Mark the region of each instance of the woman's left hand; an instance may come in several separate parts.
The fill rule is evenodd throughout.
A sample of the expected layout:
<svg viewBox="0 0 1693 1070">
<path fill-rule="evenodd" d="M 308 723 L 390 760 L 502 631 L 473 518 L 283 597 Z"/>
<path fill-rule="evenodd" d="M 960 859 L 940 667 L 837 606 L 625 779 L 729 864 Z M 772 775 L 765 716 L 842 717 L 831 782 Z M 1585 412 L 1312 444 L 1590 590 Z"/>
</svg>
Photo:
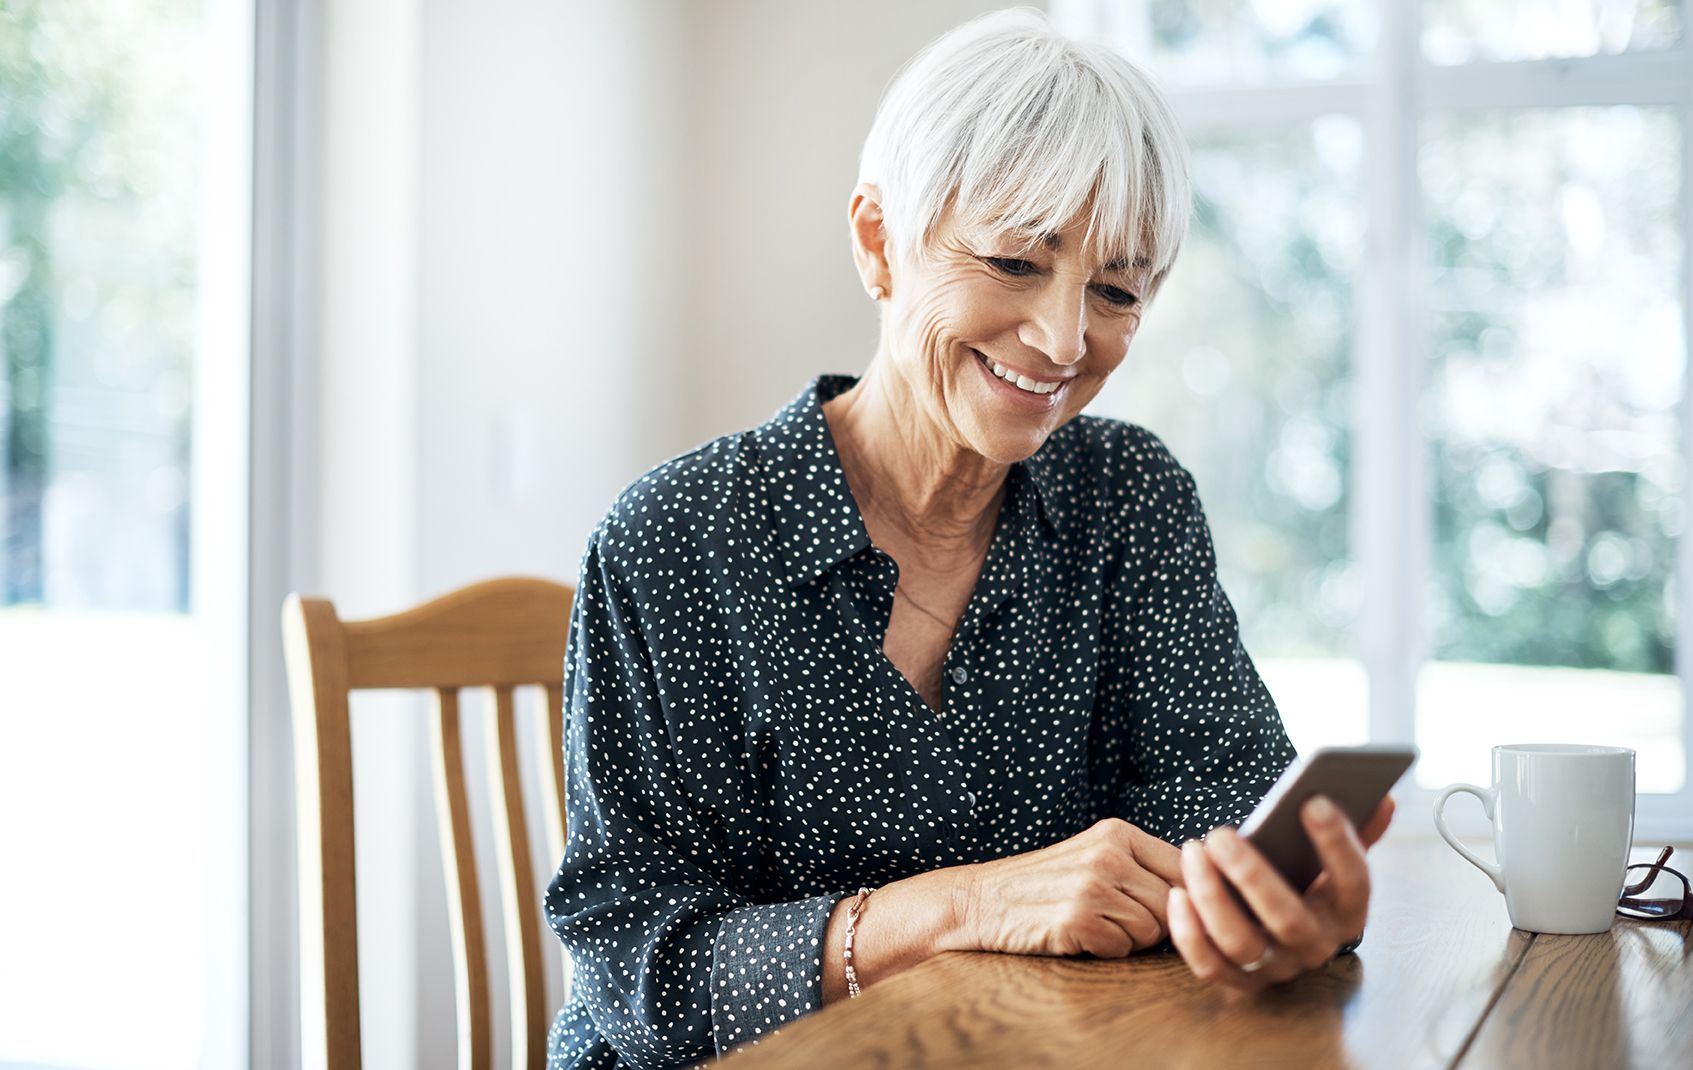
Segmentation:
<svg viewBox="0 0 1693 1070">
<path fill-rule="evenodd" d="M 1325 869 L 1303 895 L 1297 894 L 1255 849 L 1228 826 L 1214 830 L 1204 841 L 1190 840 L 1182 848 L 1183 887 L 1171 889 L 1167 906 L 1171 940 L 1198 978 L 1253 992 L 1325 965 L 1342 945 L 1363 933 L 1370 895 L 1370 877 L 1364 851 L 1382 837 L 1395 811 L 1392 797 L 1385 799 L 1362 829 L 1357 831 L 1330 803 L 1326 819 L 1316 798 L 1303 807 L 1301 817 Z M 1232 883 L 1262 922 L 1255 921 L 1232 899 L 1226 886 Z"/>
</svg>

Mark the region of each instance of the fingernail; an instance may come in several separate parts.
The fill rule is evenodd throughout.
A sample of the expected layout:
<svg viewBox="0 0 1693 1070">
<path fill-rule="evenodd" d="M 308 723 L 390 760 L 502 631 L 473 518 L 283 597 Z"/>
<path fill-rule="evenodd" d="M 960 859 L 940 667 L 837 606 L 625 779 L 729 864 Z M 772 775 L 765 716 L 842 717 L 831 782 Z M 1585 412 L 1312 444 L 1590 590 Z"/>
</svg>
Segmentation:
<svg viewBox="0 0 1693 1070">
<path fill-rule="evenodd" d="M 1239 851 L 1238 837 L 1232 828 L 1226 827 L 1219 827 L 1210 835 L 1208 842 L 1225 857 L 1232 857 Z"/>
<path fill-rule="evenodd" d="M 1319 795 L 1312 798 L 1308 804 L 1311 816 L 1318 821 L 1326 823 L 1334 820 L 1338 815 L 1337 809 L 1326 797 Z"/>
</svg>

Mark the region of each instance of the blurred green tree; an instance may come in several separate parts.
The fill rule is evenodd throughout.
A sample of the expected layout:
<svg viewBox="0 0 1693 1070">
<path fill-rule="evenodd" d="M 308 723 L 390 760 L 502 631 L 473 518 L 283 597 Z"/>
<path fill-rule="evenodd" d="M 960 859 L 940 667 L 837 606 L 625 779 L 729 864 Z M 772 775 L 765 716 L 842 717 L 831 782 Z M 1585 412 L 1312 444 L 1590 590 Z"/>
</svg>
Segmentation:
<svg viewBox="0 0 1693 1070">
<path fill-rule="evenodd" d="M 4 397 L 0 401 L 0 416 L 4 421 L 2 474 L 5 506 L 0 531 L 0 604 L 41 601 L 43 594 L 41 511 L 49 469 L 48 393 L 52 371 L 54 282 L 49 233 L 53 203 L 78 185 L 82 161 L 112 121 L 114 65 L 81 51 L 101 39 L 97 35 L 65 39 L 82 0 L 0 0 L 0 351 L 4 358 Z"/>
<path fill-rule="evenodd" d="M 184 399 L 193 352 L 198 115 L 197 74 L 190 63 L 200 26 L 200 0 L 0 0 L 0 378 L 0 606 L 53 599 L 112 608 L 165 608 L 186 603 L 186 580 L 175 583 L 176 595 L 158 594 L 186 571 L 187 510 L 165 477 L 186 474 L 190 419 Z M 52 500 L 58 500 L 59 528 L 43 524 Z M 54 570 L 67 581 L 57 595 L 46 590 Z"/>
</svg>

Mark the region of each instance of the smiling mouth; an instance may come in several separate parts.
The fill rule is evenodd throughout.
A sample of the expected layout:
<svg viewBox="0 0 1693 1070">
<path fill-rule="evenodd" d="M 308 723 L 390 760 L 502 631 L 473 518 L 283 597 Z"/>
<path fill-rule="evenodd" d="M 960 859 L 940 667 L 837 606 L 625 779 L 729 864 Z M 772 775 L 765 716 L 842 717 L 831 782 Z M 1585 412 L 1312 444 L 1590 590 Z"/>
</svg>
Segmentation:
<svg viewBox="0 0 1693 1070">
<path fill-rule="evenodd" d="M 1050 381 L 1044 382 L 1027 378 L 999 364 L 979 351 L 972 349 L 976 357 L 996 376 L 1026 393 L 1039 396 L 1055 393 L 1067 386 L 1068 380 Z"/>
</svg>

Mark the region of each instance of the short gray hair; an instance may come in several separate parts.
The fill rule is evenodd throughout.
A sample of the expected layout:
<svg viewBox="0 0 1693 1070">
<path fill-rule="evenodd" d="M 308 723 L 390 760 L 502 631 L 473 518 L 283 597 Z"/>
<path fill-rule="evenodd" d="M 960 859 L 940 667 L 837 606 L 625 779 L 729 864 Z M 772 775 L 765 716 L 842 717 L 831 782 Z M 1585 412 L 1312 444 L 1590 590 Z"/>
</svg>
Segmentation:
<svg viewBox="0 0 1693 1070">
<path fill-rule="evenodd" d="M 1109 259 L 1132 257 L 1150 264 L 1154 288 L 1167 275 L 1187 230 L 1192 201 L 1186 147 L 1166 100 L 1142 70 L 1108 46 L 1061 37 L 1039 10 L 1021 6 L 987 14 L 960 25 L 929 44 L 908 62 L 886 90 L 860 156 L 859 181 L 879 186 L 889 242 L 921 255 L 950 204 L 961 222 L 1038 235 L 1057 231 L 1092 203 L 1086 240 Z"/>
</svg>

